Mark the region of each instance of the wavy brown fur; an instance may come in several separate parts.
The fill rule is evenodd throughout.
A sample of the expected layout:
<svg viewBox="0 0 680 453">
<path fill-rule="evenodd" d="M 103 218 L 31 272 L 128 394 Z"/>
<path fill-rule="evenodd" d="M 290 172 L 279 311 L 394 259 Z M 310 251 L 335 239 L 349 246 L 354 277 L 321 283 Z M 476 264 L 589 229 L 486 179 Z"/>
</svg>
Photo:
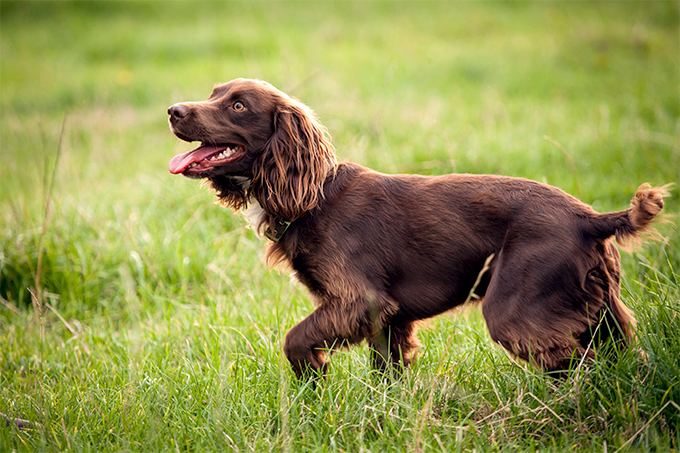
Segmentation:
<svg viewBox="0 0 680 453">
<path fill-rule="evenodd" d="M 267 213 L 287 220 L 294 220 L 315 208 L 323 195 L 322 187 L 328 176 L 332 174 L 336 166 L 334 150 L 325 128 L 316 119 L 307 107 L 293 100 L 281 104 L 274 114 L 274 133 L 266 144 L 254 167 L 252 180 L 253 194 Z"/>
<path fill-rule="evenodd" d="M 555 187 L 524 179 L 490 175 L 453 174 L 433 177 L 382 174 L 352 163 L 336 165 L 333 148 L 325 130 L 307 107 L 264 82 L 238 79 L 216 88 L 208 102 L 191 104 L 186 119 L 174 119 L 173 128 L 179 135 L 217 143 L 241 140 L 249 152 L 229 166 L 220 167 L 206 175 L 226 205 L 237 209 L 256 199 L 264 211 L 263 221 L 267 227 L 291 221 L 271 248 L 269 259 L 286 261 L 296 272 L 296 276 L 309 290 L 318 308 L 287 334 L 284 349 L 295 372 L 326 369 L 326 348 L 368 341 L 375 366 L 382 368 L 392 363 L 409 364 L 416 350 L 415 323 L 465 303 L 472 289 L 482 300 L 481 307 L 492 339 L 517 356 L 548 370 L 564 370 L 573 358 L 594 357 L 594 349 L 607 339 L 621 346 L 633 339 L 635 320 L 620 298 L 620 258 L 614 240 L 630 240 L 649 228 L 655 216 L 662 210 L 666 189 L 640 185 L 627 211 L 601 214 Z M 236 100 L 245 102 L 247 114 L 234 115 L 228 108 Z"/>
</svg>

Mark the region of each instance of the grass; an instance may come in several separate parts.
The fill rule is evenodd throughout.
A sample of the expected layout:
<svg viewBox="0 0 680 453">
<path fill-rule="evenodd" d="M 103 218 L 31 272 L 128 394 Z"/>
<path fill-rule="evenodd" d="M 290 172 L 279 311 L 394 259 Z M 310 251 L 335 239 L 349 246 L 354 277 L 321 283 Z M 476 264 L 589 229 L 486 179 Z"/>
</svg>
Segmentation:
<svg viewBox="0 0 680 453">
<path fill-rule="evenodd" d="M 428 321 L 419 334 L 423 346 L 417 363 L 399 380 L 387 382 L 371 373 L 365 346 L 334 355 L 328 379 L 315 387 L 294 379 L 280 349 L 285 332 L 313 309 L 306 292 L 285 273 L 263 266 L 264 243 L 245 227 L 243 218 L 217 206 L 211 193 L 196 182 L 166 174 L 169 157 L 187 148 L 167 130 L 165 110 L 172 102 L 206 97 L 213 83 L 239 76 L 264 78 L 310 104 L 333 133 L 339 156 L 383 171 L 437 174 L 455 171 L 523 176 L 555 184 L 601 210 L 622 209 L 640 182 L 680 182 L 679 10 L 677 2 L 531 3 L 229 3 L 15 3 L 0 1 L 0 155 L 0 413 L 32 422 L 29 430 L 0 425 L 0 451 L 25 450 L 291 450 L 391 451 L 398 450 L 670 450 L 680 446 L 680 235 L 673 223 L 659 226 L 666 239 L 624 256 L 623 298 L 639 318 L 639 346 L 648 354 L 646 361 L 634 352 L 606 353 L 561 383 L 511 359 L 492 343 L 476 308 Z M 677 199 L 670 198 L 666 210 L 678 214 Z"/>
</svg>

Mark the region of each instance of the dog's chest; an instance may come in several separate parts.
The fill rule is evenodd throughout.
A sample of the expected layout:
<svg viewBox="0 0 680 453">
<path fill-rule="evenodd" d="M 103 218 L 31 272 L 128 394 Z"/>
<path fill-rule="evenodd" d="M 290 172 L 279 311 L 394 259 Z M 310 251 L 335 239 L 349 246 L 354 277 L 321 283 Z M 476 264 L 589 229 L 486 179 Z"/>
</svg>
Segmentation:
<svg viewBox="0 0 680 453">
<path fill-rule="evenodd" d="M 247 208 L 242 210 L 242 214 L 243 214 L 248 223 L 250 228 L 254 230 L 258 236 L 261 236 L 260 228 L 264 220 L 265 212 L 257 200 L 253 198 L 249 202 Z"/>
</svg>

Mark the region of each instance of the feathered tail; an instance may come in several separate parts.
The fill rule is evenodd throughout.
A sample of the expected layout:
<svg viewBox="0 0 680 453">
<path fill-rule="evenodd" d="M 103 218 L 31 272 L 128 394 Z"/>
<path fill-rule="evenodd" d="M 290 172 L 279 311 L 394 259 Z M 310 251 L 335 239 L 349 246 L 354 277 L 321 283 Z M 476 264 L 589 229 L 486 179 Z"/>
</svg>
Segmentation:
<svg viewBox="0 0 680 453">
<path fill-rule="evenodd" d="M 601 214 L 597 214 L 589 219 L 587 229 L 589 234 L 597 238 L 603 239 L 615 235 L 618 243 L 626 243 L 648 229 L 655 218 L 662 210 L 664 206 L 664 198 L 669 196 L 669 185 L 654 187 L 647 183 L 640 185 L 632 198 L 630 208 L 622 211 Z"/>
</svg>

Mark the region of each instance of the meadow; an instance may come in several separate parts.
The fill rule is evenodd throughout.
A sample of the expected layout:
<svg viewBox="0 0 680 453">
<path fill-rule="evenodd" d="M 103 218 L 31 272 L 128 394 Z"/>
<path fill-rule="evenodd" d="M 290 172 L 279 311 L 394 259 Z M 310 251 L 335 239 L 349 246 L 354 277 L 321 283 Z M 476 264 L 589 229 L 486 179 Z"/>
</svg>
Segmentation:
<svg viewBox="0 0 680 453">
<path fill-rule="evenodd" d="M 647 353 L 603 351 L 595 363 L 577 368 L 561 382 L 512 359 L 490 340 L 477 306 L 426 321 L 418 332 L 422 346 L 417 362 L 399 379 L 384 379 L 371 370 L 366 345 L 333 355 L 327 379 L 315 385 L 295 379 L 281 350 L 284 333 L 313 309 L 309 296 L 285 271 L 264 265 L 265 240 L 258 238 L 240 215 L 219 207 L 207 186 L 166 172 L 170 157 L 189 148 L 169 133 L 165 109 L 174 102 L 207 98 L 213 84 L 241 76 L 265 79 L 310 105 L 332 133 L 338 156 L 386 172 L 441 174 L 451 172 L 494 173 L 526 177 L 556 185 L 602 211 L 624 209 L 639 183 L 665 184 L 680 181 L 680 10 L 677 2 L 414 3 L 12 2 L 1 0 L 0 17 L 0 451 L 512 451 L 525 450 L 666 451 L 680 448 L 680 234 L 672 219 L 680 210 L 676 192 L 666 203 L 667 221 L 657 228 L 665 238 L 623 255 L 622 298 L 639 319 L 638 347 Z"/>
</svg>

